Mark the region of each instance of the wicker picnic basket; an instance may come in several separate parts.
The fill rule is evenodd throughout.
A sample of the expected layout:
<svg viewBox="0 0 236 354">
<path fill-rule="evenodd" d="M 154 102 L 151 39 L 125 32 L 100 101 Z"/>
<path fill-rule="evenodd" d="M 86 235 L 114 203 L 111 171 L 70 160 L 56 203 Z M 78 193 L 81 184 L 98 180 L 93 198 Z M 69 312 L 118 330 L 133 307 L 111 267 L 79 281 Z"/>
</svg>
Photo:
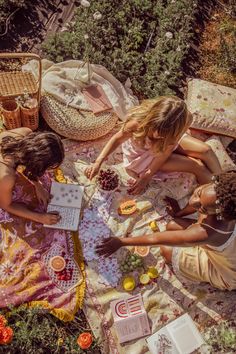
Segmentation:
<svg viewBox="0 0 236 354">
<path fill-rule="evenodd" d="M 37 60 L 39 64 L 38 67 L 39 71 L 38 82 L 36 82 L 35 78 L 31 72 L 15 71 L 4 71 L 0 72 L 0 98 L 1 112 L 3 116 L 5 125 L 7 129 L 14 129 L 22 126 L 31 128 L 33 130 L 38 129 L 39 119 L 39 112 L 41 89 L 41 83 L 42 71 L 41 60 L 38 55 L 31 53 L 0 53 L 0 60 L 3 59 L 33 59 Z M 35 107 L 27 108 L 17 103 L 16 98 L 24 95 L 26 93 L 37 100 Z"/>
<path fill-rule="evenodd" d="M 105 135 L 113 129 L 119 117 L 113 112 L 105 112 L 95 115 L 90 111 L 80 110 L 67 106 L 54 98 L 53 96 L 46 94 L 41 97 L 41 112 L 43 117 L 49 126 L 57 133 L 63 136 L 71 139 L 84 141 L 97 139 Z"/>
</svg>

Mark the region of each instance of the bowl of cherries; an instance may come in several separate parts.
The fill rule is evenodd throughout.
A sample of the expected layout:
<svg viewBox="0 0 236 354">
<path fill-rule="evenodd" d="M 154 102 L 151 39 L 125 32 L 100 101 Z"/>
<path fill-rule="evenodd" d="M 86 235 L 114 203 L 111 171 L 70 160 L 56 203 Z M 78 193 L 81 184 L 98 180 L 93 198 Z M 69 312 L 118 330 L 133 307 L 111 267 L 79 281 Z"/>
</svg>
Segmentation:
<svg viewBox="0 0 236 354">
<path fill-rule="evenodd" d="M 101 169 L 98 176 L 97 177 L 97 184 L 98 188 L 102 191 L 108 192 L 112 192 L 119 188 L 120 184 L 120 180 L 119 176 L 117 172 L 109 168 L 107 169 Z"/>
</svg>

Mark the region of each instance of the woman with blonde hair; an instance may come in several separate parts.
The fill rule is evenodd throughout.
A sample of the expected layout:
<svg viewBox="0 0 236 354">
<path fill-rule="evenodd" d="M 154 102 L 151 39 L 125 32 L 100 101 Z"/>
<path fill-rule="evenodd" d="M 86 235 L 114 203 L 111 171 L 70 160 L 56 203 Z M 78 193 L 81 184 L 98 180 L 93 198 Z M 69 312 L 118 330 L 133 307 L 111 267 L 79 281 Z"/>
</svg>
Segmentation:
<svg viewBox="0 0 236 354">
<path fill-rule="evenodd" d="M 128 113 L 127 119 L 121 130 L 116 133 L 105 146 L 92 166 L 88 167 L 85 172 L 86 176 L 91 179 L 97 174 L 103 162 L 118 146 L 122 144 L 124 165 L 128 174 L 134 178 L 130 191 L 133 194 L 137 194 L 143 191 L 151 179 L 158 171 L 167 172 L 186 172 L 195 174 L 199 183 L 202 184 L 209 182 L 213 173 L 219 173 L 221 170 L 217 157 L 209 146 L 203 142 L 191 136 L 186 133 L 192 121 L 192 117 L 184 101 L 174 96 L 163 96 L 155 99 L 145 100 L 138 106 L 131 109 Z"/>
</svg>

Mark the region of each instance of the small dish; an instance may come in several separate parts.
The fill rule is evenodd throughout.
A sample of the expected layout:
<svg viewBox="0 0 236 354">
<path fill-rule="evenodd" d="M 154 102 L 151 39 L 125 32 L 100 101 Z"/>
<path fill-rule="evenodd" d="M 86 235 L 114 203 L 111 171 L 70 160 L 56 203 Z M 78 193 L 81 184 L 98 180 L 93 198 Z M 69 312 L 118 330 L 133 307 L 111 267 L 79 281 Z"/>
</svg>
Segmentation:
<svg viewBox="0 0 236 354">
<path fill-rule="evenodd" d="M 120 177 L 117 171 L 113 170 L 115 169 L 107 168 L 109 169 L 101 169 L 98 176 L 97 175 L 96 182 L 97 188 L 102 192 L 108 193 L 115 192 L 120 186 Z"/>
</svg>

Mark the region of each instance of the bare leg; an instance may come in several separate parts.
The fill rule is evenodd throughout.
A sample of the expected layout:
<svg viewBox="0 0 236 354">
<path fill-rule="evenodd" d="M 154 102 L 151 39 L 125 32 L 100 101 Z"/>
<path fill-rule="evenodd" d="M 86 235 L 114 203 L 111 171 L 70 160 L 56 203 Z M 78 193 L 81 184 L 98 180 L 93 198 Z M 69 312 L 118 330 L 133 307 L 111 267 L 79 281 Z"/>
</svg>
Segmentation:
<svg viewBox="0 0 236 354">
<path fill-rule="evenodd" d="M 171 155 L 165 163 L 161 166 L 161 170 L 165 172 L 186 172 L 191 173 L 195 175 L 199 184 L 205 184 L 210 182 L 211 180 L 212 175 L 210 172 L 201 161 L 193 159 L 193 158 L 185 156 L 178 154 L 172 153 Z"/>
<path fill-rule="evenodd" d="M 169 222 L 166 227 L 166 230 L 183 230 L 187 228 L 187 227 L 191 225 L 196 221 L 191 219 L 185 218 L 175 218 L 175 219 Z M 171 264 L 172 259 L 172 255 L 173 247 L 165 246 L 160 246 L 161 255 L 165 258 L 166 262 L 166 263 Z"/>
<path fill-rule="evenodd" d="M 197 158 L 204 162 L 204 163 L 212 173 L 219 173 L 222 171 L 217 157 L 209 145 L 208 145 L 204 142 L 189 135 L 187 135 L 182 138 L 176 151 L 178 153 L 189 156 L 195 158 Z"/>
</svg>

